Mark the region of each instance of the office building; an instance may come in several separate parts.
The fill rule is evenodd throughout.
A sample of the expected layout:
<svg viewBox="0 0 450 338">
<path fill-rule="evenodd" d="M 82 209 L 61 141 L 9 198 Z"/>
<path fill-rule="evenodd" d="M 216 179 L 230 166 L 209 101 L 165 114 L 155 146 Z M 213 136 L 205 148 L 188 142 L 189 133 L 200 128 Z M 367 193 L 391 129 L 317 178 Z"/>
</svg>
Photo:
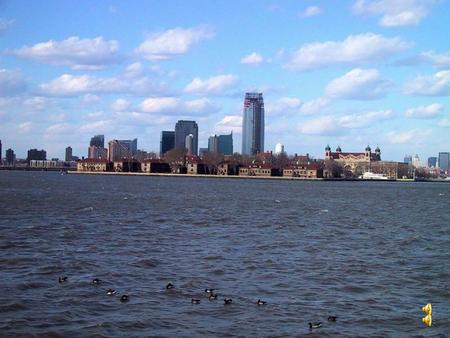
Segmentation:
<svg viewBox="0 0 450 338">
<path fill-rule="evenodd" d="M 431 168 L 435 168 L 437 164 L 437 157 L 429 157 L 427 161 L 428 167 Z"/>
<path fill-rule="evenodd" d="M 198 155 L 198 124 L 194 121 L 179 120 L 175 126 L 175 149 L 186 149 L 186 138 L 189 134 L 193 136 L 192 145 L 192 155 Z"/>
<path fill-rule="evenodd" d="M 32 160 L 46 160 L 46 152 L 45 150 L 29 149 L 27 155 L 27 161 L 29 162 Z"/>
<path fill-rule="evenodd" d="M 161 157 L 168 151 L 173 149 L 175 144 L 175 132 L 173 131 L 163 131 L 161 132 L 160 149 L 160 157 Z"/>
<path fill-rule="evenodd" d="M 90 142 L 90 146 L 95 146 L 100 148 L 104 148 L 105 146 L 104 139 L 104 135 L 95 135 L 95 136 L 91 138 Z"/>
<path fill-rule="evenodd" d="M 88 158 L 93 159 L 105 159 L 105 161 L 108 157 L 108 150 L 105 148 L 100 147 L 96 146 L 90 146 L 88 149 Z"/>
<path fill-rule="evenodd" d="M 72 148 L 73 147 L 70 146 L 66 147 L 65 152 L 65 161 L 68 162 L 72 161 L 73 156 L 72 152 Z"/>
<path fill-rule="evenodd" d="M 2 144 L 0 139 L 0 166 L 2 163 Z"/>
<path fill-rule="evenodd" d="M 137 152 L 137 138 L 132 140 L 113 140 L 108 143 L 108 157 L 109 161 L 117 161 L 125 159 L 131 159 Z"/>
<path fill-rule="evenodd" d="M 217 135 L 213 135 L 209 137 L 208 142 L 208 151 L 212 153 L 218 153 L 219 151 L 219 138 Z"/>
<path fill-rule="evenodd" d="M 412 160 L 412 155 L 405 155 L 404 159 L 404 163 L 407 163 L 408 165 L 412 165 L 413 159 Z"/>
<path fill-rule="evenodd" d="M 185 147 L 187 151 L 187 155 L 191 156 L 192 154 L 193 156 L 194 140 L 194 136 L 191 134 L 190 134 L 186 136 L 185 141 Z"/>
<path fill-rule="evenodd" d="M 9 149 L 6 150 L 6 165 L 13 166 L 14 166 L 16 158 L 16 157 L 13 150 L 9 148 Z"/>
<path fill-rule="evenodd" d="M 232 132 L 228 135 L 219 135 L 218 138 L 218 152 L 224 155 L 232 155 L 233 153 L 233 137 Z"/>
<path fill-rule="evenodd" d="M 440 169 L 443 170 L 448 170 L 450 167 L 450 153 L 448 152 L 439 152 L 438 157 L 438 164 Z"/>
<path fill-rule="evenodd" d="M 244 102 L 242 132 L 242 154 L 247 155 L 255 155 L 260 152 L 264 152 L 264 105 L 262 93 L 246 93 Z"/>
<path fill-rule="evenodd" d="M 419 155 L 418 157 L 418 154 L 416 154 L 413 159 L 412 164 L 415 168 L 417 168 L 421 167 Z"/>
</svg>

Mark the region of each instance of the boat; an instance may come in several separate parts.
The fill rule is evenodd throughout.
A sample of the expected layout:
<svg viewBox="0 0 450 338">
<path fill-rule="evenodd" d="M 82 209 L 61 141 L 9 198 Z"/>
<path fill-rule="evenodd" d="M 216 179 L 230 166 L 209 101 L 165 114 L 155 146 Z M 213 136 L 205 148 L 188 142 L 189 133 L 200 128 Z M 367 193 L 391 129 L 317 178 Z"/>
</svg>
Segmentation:
<svg viewBox="0 0 450 338">
<path fill-rule="evenodd" d="M 388 180 L 388 176 L 387 178 L 384 174 L 379 174 L 371 172 L 368 171 L 359 176 L 359 179 L 370 180 Z"/>
</svg>

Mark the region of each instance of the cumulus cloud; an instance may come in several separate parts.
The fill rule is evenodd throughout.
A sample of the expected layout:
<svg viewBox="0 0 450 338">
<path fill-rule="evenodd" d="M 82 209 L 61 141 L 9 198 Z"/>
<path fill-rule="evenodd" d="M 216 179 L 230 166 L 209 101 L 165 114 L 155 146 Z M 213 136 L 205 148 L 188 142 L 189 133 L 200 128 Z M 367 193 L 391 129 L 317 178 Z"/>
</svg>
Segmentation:
<svg viewBox="0 0 450 338">
<path fill-rule="evenodd" d="M 390 143 L 397 144 L 410 143 L 410 142 L 415 140 L 420 139 L 430 134 L 432 132 L 429 130 L 412 129 L 404 132 L 390 132 L 386 134 L 386 138 Z"/>
<path fill-rule="evenodd" d="M 20 71 L 4 69 L 0 69 L 0 97 L 5 97 L 14 96 L 26 90 L 26 83 Z"/>
<path fill-rule="evenodd" d="M 301 109 L 300 107 L 300 112 L 307 115 L 319 113 L 323 111 L 329 104 L 329 99 L 324 97 L 318 97 L 320 98 L 313 99 L 302 104 Z"/>
<path fill-rule="evenodd" d="M 444 107 L 442 104 L 434 103 L 426 106 L 420 106 L 412 108 L 407 109 L 404 115 L 408 118 L 432 118 L 438 116 Z"/>
<path fill-rule="evenodd" d="M 299 128 L 300 131 L 305 134 L 322 135 L 337 135 L 346 132 L 351 129 L 365 128 L 378 121 L 385 120 L 391 118 L 392 114 L 392 110 L 385 110 L 383 111 L 377 111 L 358 114 L 353 114 L 340 116 L 328 115 L 324 116 L 304 122 Z"/>
<path fill-rule="evenodd" d="M 403 87 L 405 93 L 412 95 L 435 96 L 443 96 L 450 95 L 450 70 L 446 70 L 438 72 L 431 76 L 425 76 L 419 75 L 414 79 L 405 83 Z"/>
<path fill-rule="evenodd" d="M 19 57 L 32 60 L 51 65 L 67 66 L 73 69 L 95 70 L 104 68 L 108 65 L 118 62 L 119 58 L 118 55 L 119 43 L 114 40 L 105 41 L 102 37 L 81 39 L 77 36 L 73 36 L 61 41 L 50 41 L 38 43 L 32 46 L 25 46 L 14 51 L 13 54 Z"/>
<path fill-rule="evenodd" d="M 325 93 L 327 97 L 338 99 L 365 100 L 370 100 L 377 99 L 385 95 L 390 84 L 386 80 L 382 79 L 377 69 L 363 69 L 357 68 L 350 71 L 341 77 L 334 79 L 326 86 Z"/>
<path fill-rule="evenodd" d="M 210 100 L 205 98 L 196 99 L 196 100 L 185 101 L 175 97 L 150 97 L 141 102 L 140 107 L 141 111 L 145 113 L 155 114 L 178 115 L 200 115 L 216 113 L 220 110 L 220 106 L 219 106 Z"/>
<path fill-rule="evenodd" d="M 441 120 L 440 120 L 438 124 L 439 126 L 443 127 L 450 128 L 450 118 L 446 118 Z"/>
<path fill-rule="evenodd" d="M 116 100 L 115 100 L 111 106 L 111 108 L 115 111 L 123 111 L 127 110 L 129 106 L 129 102 L 127 100 L 120 98 Z"/>
<path fill-rule="evenodd" d="M 222 134 L 229 133 L 231 131 L 235 134 L 240 134 L 242 131 L 242 116 L 238 115 L 227 115 L 222 118 L 222 120 L 217 123 L 215 127 L 215 132 L 218 133 L 224 133 Z"/>
<path fill-rule="evenodd" d="M 33 126 L 33 123 L 31 121 L 27 121 L 19 124 L 18 127 L 19 132 L 23 133 L 27 133 L 30 132 Z"/>
<path fill-rule="evenodd" d="M 210 28 L 205 26 L 190 28 L 175 28 L 153 34 L 148 37 L 139 47 L 135 49 L 135 53 L 148 60 L 154 61 L 157 60 L 167 60 L 186 53 L 190 50 L 192 46 L 202 41 L 212 38 L 214 34 Z"/>
<path fill-rule="evenodd" d="M 221 94 L 228 89 L 232 88 L 236 85 L 238 81 L 238 77 L 234 75 L 230 74 L 220 75 L 211 77 L 207 79 L 203 80 L 197 77 L 192 80 L 183 90 L 187 93 L 213 94 Z"/>
<path fill-rule="evenodd" d="M 265 114 L 268 116 L 272 115 L 289 114 L 294 114 L 299 112 L 302 102 L 300 99 L 291 97 L 283 97 L 275 101 L 268 101 L 265 105 Z"/>
<path fill-rule="evenodd" d="M 27 98 L 23 101 L 23 105 L 26 111 L 41 111 L 47 108 L 49 103 L 48 99 L 43 97 L 35 96 L 36 97 L 31 97 Z"/>
<path fill-rule="evenodd" d="M 311 43 L 303 46 L 292 54 L 289 62 L 283 67 L 290 70 L 309 70 L 327 67 L 333 65 L 344 64 L 360 64 L 382 59 L 402 51 L 410 47 L 412 45 L 397 37 L 391 38 L 387 38 L 377 34 L 369 33 L 364 34 L 351 35 L 342 41 L 331 41 Z"/>
<path fill-rule="evenodd" d="M 428 15 L 430 7 L 437 1 L 431 0 L 398 0 L 394 1 L 390 0 L 374 0 L 370 1 L 366 0 L 357 0 L 352 7 L 355 14 L 364 14 L 381 16 L 379 23 L 381 26 L 388 27 L 395 27 L 402 26 L 417 25 L 422 19 Z"/>
<path fill-rule="evenodd" d="M 85 133 L 106 133 L 112 131 L 114 128 L 113 121 L 109 120 L 98 120 L 96 121 L 87 123 L 80 126 L 79 131 Z"/>
<path fill-rule="evenodd" d="M 423 62 L 427 62 L 433 64 L 435 67 L 442 68 L 450 67 L 450 53 L 442 53 L 440 54 L 433 51 L 425 51 L 427 52 L 422 52 L 419 56 L 419 60 Z"/>
<path fill-rule="evenodd" d="M 310 17 L 318 15 L 322 13 L 322 9 L 320 7 L 316 6 L 309 6 L 299 15 L 302 17 Z"/>
<path fill-rule="evenodd" d="M 47 136 L 52 135 L 58 135 L 70 133 L 73 131 L 73 127 L 70 124 L 66 123 L 56 123 L 58 124 L 54 124 L 48 127 L 45 132 Z"/>
<path fill-rule="evenodd" d="M 243 57 L 240 62 L 242 64 L 250 64 L 257 65 L 262 63 L 263 61 L 264 63 L 264 58 L 259 54 L 255 52 L 252 52 L 252 53 Z"/>
</svg>

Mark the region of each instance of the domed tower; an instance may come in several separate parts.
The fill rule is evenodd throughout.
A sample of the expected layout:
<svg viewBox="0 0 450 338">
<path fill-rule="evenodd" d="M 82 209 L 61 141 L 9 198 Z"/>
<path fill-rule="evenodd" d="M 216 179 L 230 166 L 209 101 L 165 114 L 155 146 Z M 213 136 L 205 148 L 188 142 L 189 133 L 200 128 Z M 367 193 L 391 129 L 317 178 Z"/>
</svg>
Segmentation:
<svg viewBox="0 0 450 338">
<path fill-rule="evenodd" d="M 381 151 L 379 147 L 377 146 L 376 150 L 375 148 L 375 153 L 377 160 L 381 161 Z"/>
<path fill-rule="evenodd" d="M 331 148 L 328 144 L 325 149 L 325 159 L 327 160 L 332 159 L 331 152 Z"/>
<path fill-rule="evenodd" d="M 371 158 L 371 149 L 369 145 L 367 145 L 367 147 L 365 149 L 365 155 L 367 160 L 370 160 Z"/>
<path fill-rule="evenodd" d="M 339 145 L 336 149 L 337 154 L 338 153 L 341 153 L 342 151 L 340 146 Z"/>
</svg>

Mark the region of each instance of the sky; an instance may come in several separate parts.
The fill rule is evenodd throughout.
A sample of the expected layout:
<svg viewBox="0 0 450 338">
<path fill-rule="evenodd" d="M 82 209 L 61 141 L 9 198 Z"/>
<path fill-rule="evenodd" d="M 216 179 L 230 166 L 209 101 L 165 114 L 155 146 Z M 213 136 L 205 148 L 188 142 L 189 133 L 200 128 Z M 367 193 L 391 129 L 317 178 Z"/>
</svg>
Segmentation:
<svg viewBox="0 0 450 338">
<path fill-rule="evenodd" d="M 450 0 L 372 0 L 274 1 L 254 0 L 102 1 L 0 0 L 0 138 L 4 149 L 13 148 L 18 158 L 24 158 L 29 148 L 47 149 L 47 158 L 64 158 L 65 147 L 71 145 L 76 156 L 86 156 L 90 138 L 96 134 L 105 134 L 105 140 L 138 138 L 138 149 L 158 152 L 161 130 L 173 130 L 178 119 L 196 120 L 199 126 L 199 147 L 206 147 L 209 135 L 233 132 L 235 151 L 240 152 L 243 102 L 245 91 L 263 92 L 265 105 L 265 150 L 274 150 L 276 143 L 282 143 L 289 154 L 308 154 L 321 159 L 328 143 L 334 150 L 339 144 L 344 152 L 362 152 L 367 145 L 381 147 L 382 159 L 401 161 L 406 154 L 418 154 L 422 161 L 442 151 L 450 151 Z"/>
</svg>

